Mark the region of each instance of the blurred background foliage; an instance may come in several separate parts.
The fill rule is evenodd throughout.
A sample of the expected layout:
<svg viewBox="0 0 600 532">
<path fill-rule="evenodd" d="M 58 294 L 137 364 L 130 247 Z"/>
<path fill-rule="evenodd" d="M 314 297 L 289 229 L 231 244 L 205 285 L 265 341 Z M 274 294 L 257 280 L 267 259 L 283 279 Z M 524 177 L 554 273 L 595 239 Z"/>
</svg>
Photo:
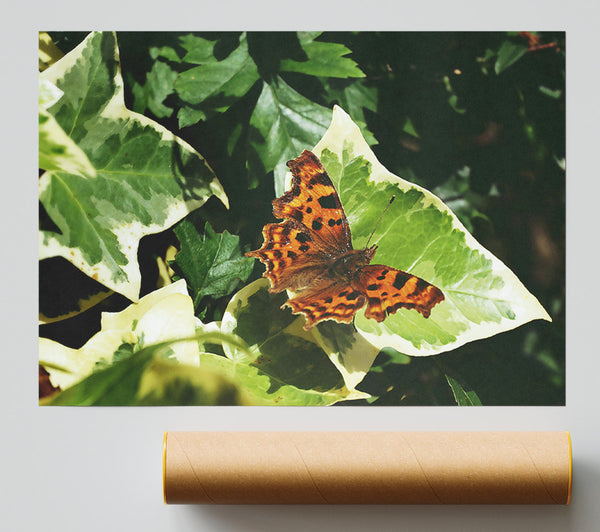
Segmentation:
<svg viewBox="0 0 600 532">
<path fill-rule="evenodd" d="M 238 236 L 241 250 L 256 249 L 262 241 L 261 227 L 272 219 L 270 200 L 282 192 L 284 162 L 317 143 L 329 123 L 332 105 L 338 104 L 358 123 L 380 162 L 391 172 L 433 191 L 453 210 L 476 239 L 510 267 L 552 316 L 553 323 L 538 321 L 438 356 L 411 359 L 390 349 L 382 350 L 359 389 L 372 393 L 376 405 L 448 405 L 457 404 L 512 405 L 564 405 L 565 392 L 565 33 L 523 32 L 447 32 L 223 33 L 119 32 L 118 38 L 127 107 L 155 119 L 189 143 L 205 157 L 225 188 L 232 207 L 228 212 L 214 197 L 191 217 L 200 234 L 210 231 Z M 100 311 L 123 309 L 129 302 L 115 293 L 78 317 L 43 326 L 40 334 L 78 348 L 99 328 Z M 155 289 L 159 278 L 156 257 L 164 257 L 169 245 L 180 247 L 175 230 L 142 238 L 139 254 L 143 282 L 141 296 Z M 219 320 L 230 295 L 221 293 L 205 295 L 196 310 L 204 321 Z M 86 33 L 50 32 L 55 45 L 65 54 L 85 39 Z M 40 265 L 40 279 L 64 273 L 51 258 Z M 256 262 L 249 281 L 261 276 L 264 267 Z M 459 397 L 465 391 L 475 402 Z"/>
</svg>

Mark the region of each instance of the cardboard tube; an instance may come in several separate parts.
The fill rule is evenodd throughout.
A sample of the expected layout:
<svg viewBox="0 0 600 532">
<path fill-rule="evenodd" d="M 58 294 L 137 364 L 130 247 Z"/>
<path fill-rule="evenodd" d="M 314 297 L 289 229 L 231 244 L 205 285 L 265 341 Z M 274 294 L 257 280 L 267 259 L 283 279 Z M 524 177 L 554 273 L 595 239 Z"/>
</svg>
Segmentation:
<svg viewBox="0 0 600 532">
<path fill-rule="evenodd" d="M 571 489 L 571 454 L 570 437 L 567 432 L 167 432 L 164 437 L 163 482 L 165 503 L 196 504 L 569 504 Z"/>
</svg>

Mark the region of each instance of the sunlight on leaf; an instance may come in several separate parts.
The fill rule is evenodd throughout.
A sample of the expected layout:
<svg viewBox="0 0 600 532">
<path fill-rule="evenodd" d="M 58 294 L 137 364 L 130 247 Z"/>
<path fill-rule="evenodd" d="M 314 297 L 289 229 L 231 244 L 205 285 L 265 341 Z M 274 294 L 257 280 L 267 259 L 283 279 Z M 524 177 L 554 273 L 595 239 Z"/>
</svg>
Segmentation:
<svg viewBox="0 0 600 532">
<path fill-rule="evenodd" d="M 215 195 L 227 206 L 228 200 L 219 182 L 202 157 L 188 144 L 148 118 L 128 110 L 125 106 L 116 39 L 113 33 L 91 33 L 79 46 L 41 74 L 42 79 L 58 87 L 64 94 L 48 111 L 95 168 L 96 178 L 88 179 L 62 168 L 46 172 L 39 180 L 39 198 L 58 231 L 42 230 L 39 236 L 40 259 L 62 255 L 87 275 L 134 301 L 138 299 L 141 281 L 137 258 L 138 242 L 143 236 L 163 231 Z"/>
<path fill-rule="evenodd" d="M 79 349 L 72 349 L 52 340 L 40 338 L 39 362 L 49 373 L 52 384 L 65 390 L 92 372 L 98 365 L 107 366 L 112 363 L 114 353 L 123 344 L 133 345 L 138 350 L 147 345 L 194 336 L 196 324 L 191 298 L 187 294 L 185 281 L 181 280 L 149 294 L 119 313 L 102 313 L 101 330 Z M 175 343 L 172 348 L 172 358 L 187 364 L 198 365 L 198 344 L 193 342 Z"/>
<path fill-rule="evenodd" d="M 547 313 L 510 270 L 488 251 L 476 242 L 452 212 L 433 194 L 392 174 L 381 165 L 348 115 L 336 106 L 331 127 L 313 150 L 321 159 L 339 193 L 350 224 L 355 250 L 364 246 L 377 221 L 393 194 L 396 198 L 371 241 L 379 246 L 373 262 L 388 265 L 414 274 L 441 288 L 446 299 L 435 307 L 427 319 L 412 310 L 402 309 L 379 323 L 364 317 L 364 311 L 359 311 L 354 322 L 357 332 L 376 348 L 392 347 L 402 353 L 414 356 L 434 355 L 457 347 L 471 341 L 512 329 L 534 319 L 551 319 Z"/>
</svg>

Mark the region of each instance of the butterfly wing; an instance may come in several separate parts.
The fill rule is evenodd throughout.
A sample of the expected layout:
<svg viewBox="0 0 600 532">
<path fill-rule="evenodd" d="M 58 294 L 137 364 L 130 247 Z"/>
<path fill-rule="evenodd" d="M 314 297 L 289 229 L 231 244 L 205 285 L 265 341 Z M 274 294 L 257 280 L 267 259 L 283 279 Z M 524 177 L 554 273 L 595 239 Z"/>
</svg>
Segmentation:
<svg viewBox="0 0 600 532">
<path fill-rule="evenodd" d="M 383 321 L 388 315 L 394 313 L 401 308 L 415 309 L 426 318 L 430 316 L 431 309 L 438 303 L 444 300 L 444 295 L 440 289 L 418 277 L 397 269 L 382 265 L 369 265 L 362 268 L 361 272 L 356 281 L 352 282 L 352 287 L 366 296 L 367 308 L 365 312 L 365 317 L 374 319 L 379 322 Z"/>
<path fill-rule="evenodd" d="M 366 297 L 358 291 L 351 288 L 348 284 L 337 282 L 330 278 L 324 277 L 316 286 L 303 291 L 298 295 L 288 300 L 282 307 L 289 306 L 294 314 L 304 313 L 306 319 L 305 330 L 309 330 L 317 323 L 326 320 L 333 320 L 343 323 L 350 323 L 356 313 L 365 305 Z"/>
<path fill-rule="evenodd" d="M 279 292 L 286 289 L 296 291 L 310 286 L 327 271 L 332 259 L 352 249 L 350 229 L 338 195 L 329 177 L 317 157 L 306 149 L 299 157 L 288 162 L 293 175 L 291 189 L 279 198 L 273 200 L 273 212 L 276 217 L 285 219 L 282 223 L 265 225 L 263 231 L 264 242 L 261 248 L 245 255 L 257 258 L 266 265 L 265 277 L 271 281 L 270 292 Z"/>
<path fill-rule="evenodd" d="M 304 225 L 294 220 L 286 220 L 280 223 L 265 225 L 263 229 L 264 244 L 260 249 L 246 253 L 247 256 L 257 258 L 267 267 L 263 276 L 271 281 L 270 292 L 280 292 L 286 289 L 294 291 L 309 285 L 324 272 L 324 257 L 310 232 Z"/>
<path fill-rule="evenodd" d="M 286 163 L 292 172 L 292 186 L 282 197 L 273 200 L 273 214 L 279 218 L 296 220 L 307 228 L 315 241 L 320 241 L 320 248 L 324 251 L 338 255 L 352 249 L 350 228 L 338 195 L 330 178 L 317 157 L 311 151 L 305 150 L 300 156 Z"/>
<path fill-rule="evenodd" d="M 367 305 L 366 316 L 380 322 L 400 308 L 413 308 L 427 318 L 433 306 L 445 298 L 441 290 L 420 278 L 397 269 L 381 265 L 362 266 L 370 261 L 375 248 L 356 251 L 352 249 L 350 228 L 338 195 L 329 177 L 317 157 L 306 149 L 299 157 L 287 163 L 292 172 L 292 186 L 282 197 L 273 200 L 273 213 L 284 222 L 265 225 L 263 230 L 264 242 L 261 248 L 245 255 L 260 259 L 267 267 L 265 275 L 271 282 L 271 293 L 289 289 L 298 293 L 283 306 L 289 306 L 295 314 L 303 313 L 306 317 L 305 329 L 310 329 L 318 322 L 329 319 L 344 323 L 350 322 L 358 310 Z M 335 265 L 348 258 L 346 266 L 354 267 L 353 277 L 346 276 L 351 272 L 341 275 Z"/>
</svg>

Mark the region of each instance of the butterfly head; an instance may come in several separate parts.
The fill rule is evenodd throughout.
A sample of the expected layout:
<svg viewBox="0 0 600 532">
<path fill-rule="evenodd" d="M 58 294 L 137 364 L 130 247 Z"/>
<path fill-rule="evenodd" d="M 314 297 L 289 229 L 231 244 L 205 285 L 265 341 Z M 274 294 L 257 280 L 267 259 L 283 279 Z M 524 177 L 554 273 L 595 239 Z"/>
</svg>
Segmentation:
<svg viewBox="0 0 600 532">
<path fill-rule="evenodd" d="M 365 262 L 366 261 L 364 265 L 368 265 L 372 260 L 376 252 L 378 247 L 377 245 L 373 245 L 373 246 L 365 248 L 364 250 L 361 250 L 364 257 Z"/>
</svg>

